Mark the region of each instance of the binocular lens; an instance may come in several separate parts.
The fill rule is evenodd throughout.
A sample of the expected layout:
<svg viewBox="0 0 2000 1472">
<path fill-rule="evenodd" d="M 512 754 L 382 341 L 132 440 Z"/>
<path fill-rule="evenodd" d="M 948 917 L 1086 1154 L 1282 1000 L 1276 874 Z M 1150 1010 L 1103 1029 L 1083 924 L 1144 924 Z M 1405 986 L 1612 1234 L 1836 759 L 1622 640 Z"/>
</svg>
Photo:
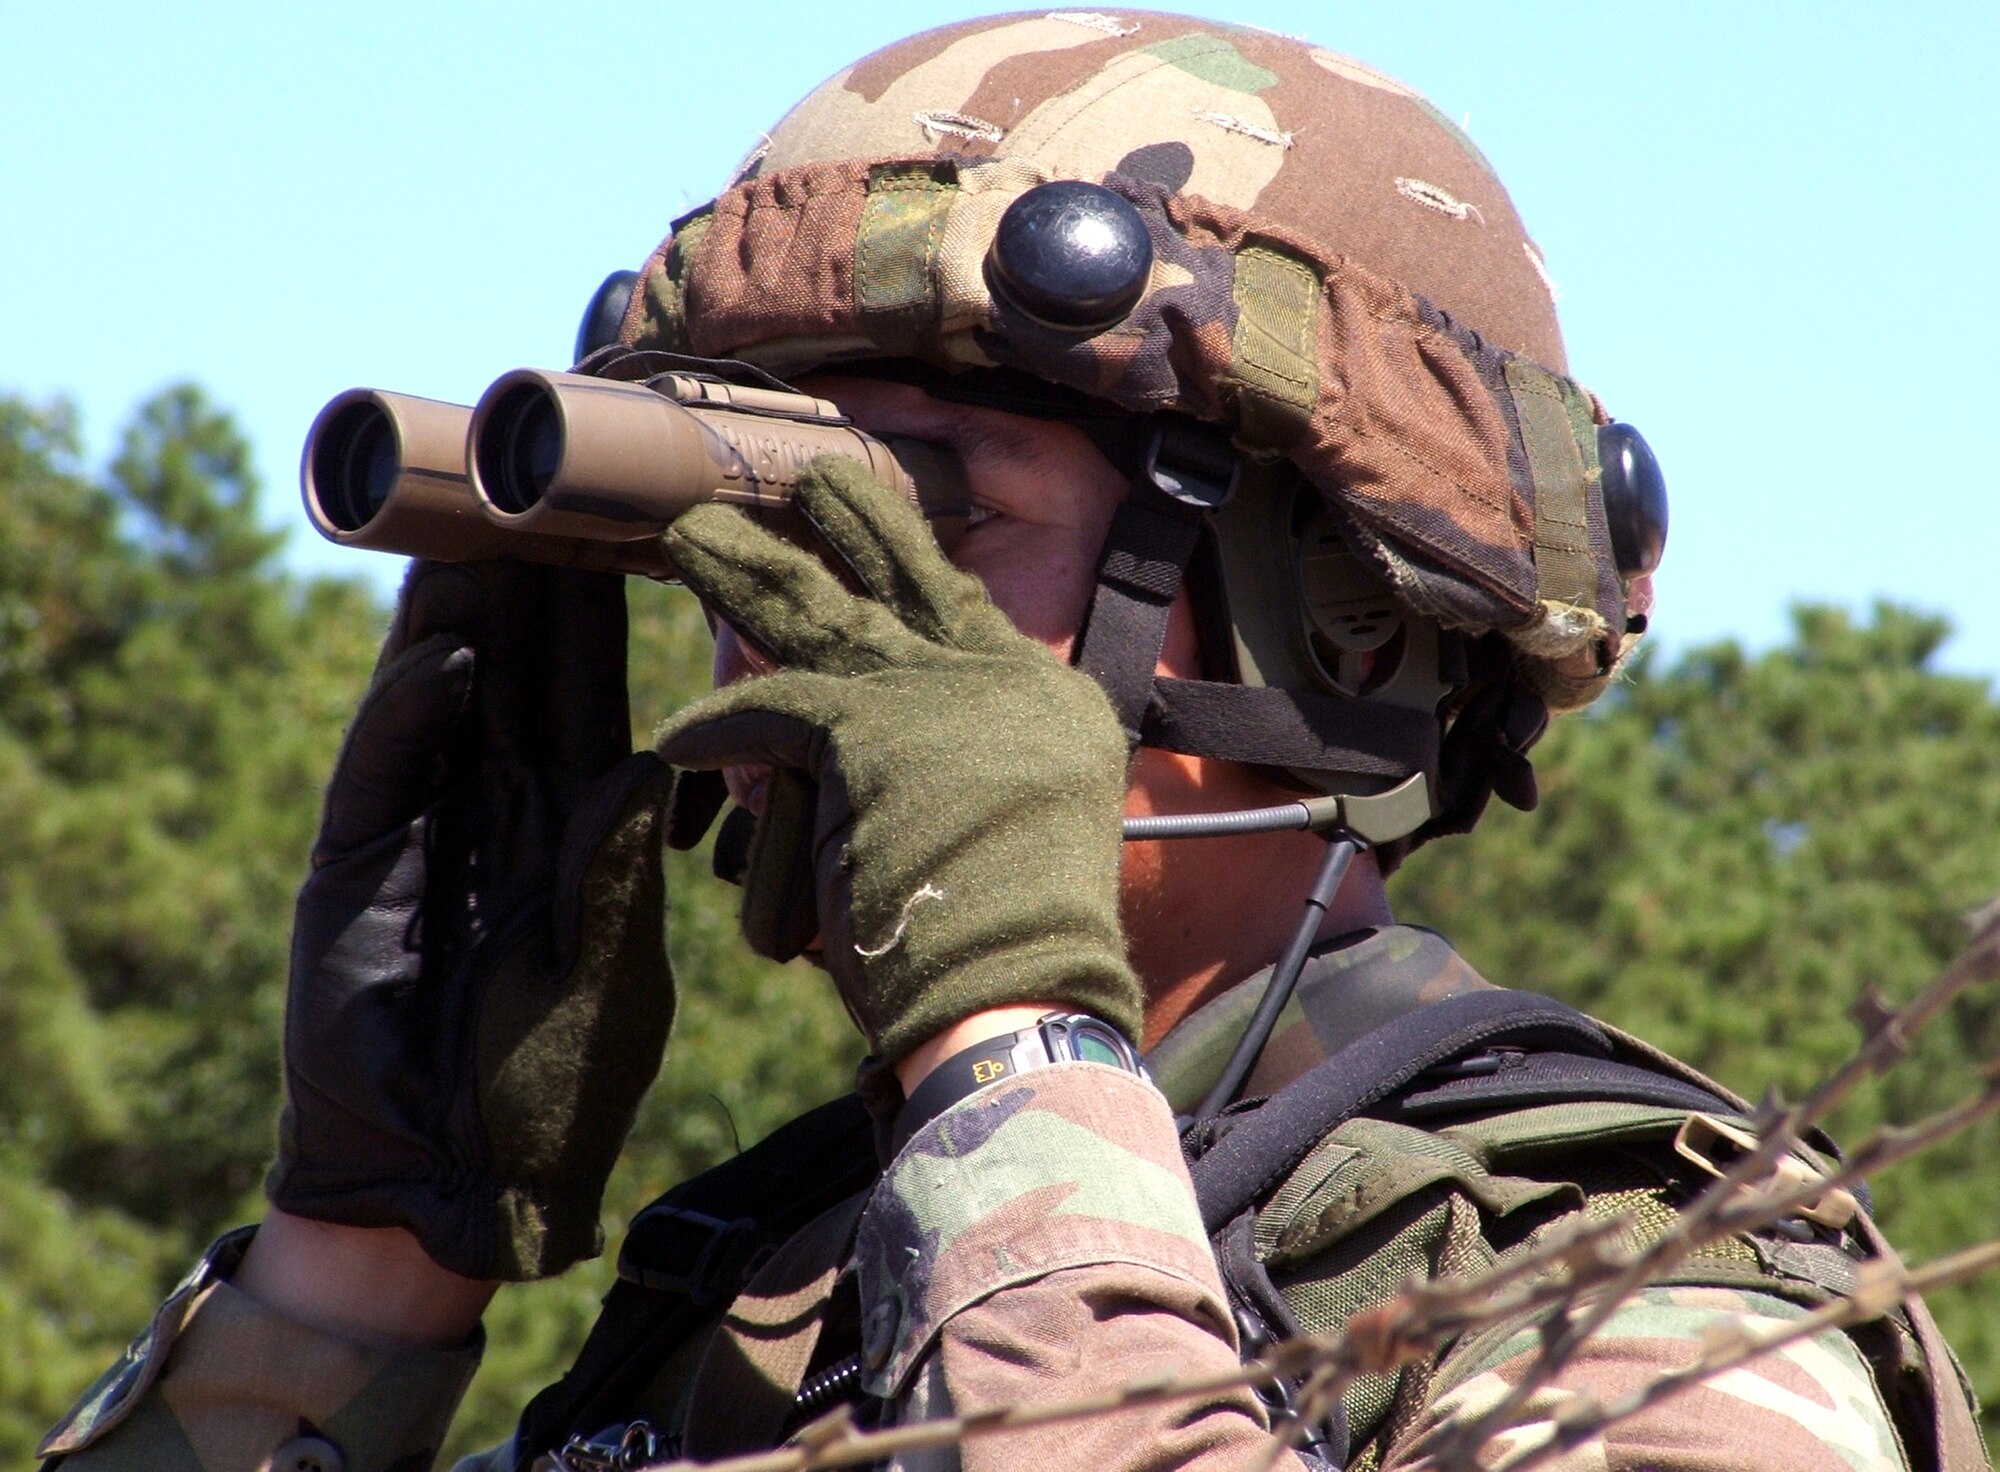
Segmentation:
<svg viewBox="0 0 2000 1472">
<path fill-rule="evenodd" d="M 401 469 L 400 447 L 390 417 L 373 403 L 355 402 L 339 412 L 320 437 L 314 453 L 313 480 L 322 512 L 340 532 L 357 532 L 379 513 L 394 487 Z"/>
<path fill-rule="evenodd" d="M 520 514 L 531 510 L 541 499 L 561 464 L 562 436 L 557 409 L 551 398 L 536 385 L 522 384 L 503 397 L 483 424 L 475 450 L 481 484 L 496 506 L 507 513 Z"/>
</svg>

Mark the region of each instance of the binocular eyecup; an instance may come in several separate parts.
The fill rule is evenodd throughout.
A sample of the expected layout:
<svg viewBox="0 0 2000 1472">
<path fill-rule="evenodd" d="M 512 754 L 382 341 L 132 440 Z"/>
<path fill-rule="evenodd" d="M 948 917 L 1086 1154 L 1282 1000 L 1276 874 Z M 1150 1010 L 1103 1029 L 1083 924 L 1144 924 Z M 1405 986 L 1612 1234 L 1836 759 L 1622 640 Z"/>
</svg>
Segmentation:
<svg viewBox="0 0 2000 1472">
<path fill-rule="evenodd" d="M 474 438 L 473 459 L 480 472 L 478 482 L 482 499 L 499 511 L 513 516 L 530 512 L 538 505 L 561 465 L 563 448 L 562 428 L 556 405 L 533 385 L 517 383 L 492 404 L 482 429 Z"/>
</svg>

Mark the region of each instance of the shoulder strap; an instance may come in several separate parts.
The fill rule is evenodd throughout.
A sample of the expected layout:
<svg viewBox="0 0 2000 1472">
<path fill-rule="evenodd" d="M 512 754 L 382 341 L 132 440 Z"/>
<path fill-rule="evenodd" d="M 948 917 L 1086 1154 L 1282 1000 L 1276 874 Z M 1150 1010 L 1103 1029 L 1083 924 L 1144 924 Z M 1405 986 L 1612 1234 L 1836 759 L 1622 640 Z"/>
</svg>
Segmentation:
<svg viewBox="0 0 2000 1472">
<path fill-rule="evenodd" d="M 1577 1053 L 1603 1058 L 1611 1052 L 1610 1040 L 1586 1016 L 1563 1003 L 1531 993 L 1496 989 L 1465 993 L 1423 1005 L 1367 1033 L 1246 1114 L 1224 1118 L 1229 1128 L 1191 1161 L 1191 1172 L 1206 1231 L 1212 1235 L 1271 1190 L 1332 1128 L 1392 1096 L 1428 1070 L 1471 1050 L 1505 1045 Z M 1202 1142 L 1189 1140 L 1190 1154 Z"/>
<path fill-rule="evenodd" d="M 1370 1112 L 1395 1121 L 1436 1128 L 1454 1116 L 1476 1111 L 1519 1110 L 1583 1100 L 1654 1105 L 1693 1112 L 1734 1114 L 1739 1112 L 1729 1100 L 1683 1080 L 1630 1062 L 1563 1051 L 1540 1051 L 1519 1055 L 1483 1055 L 1455 1068 L 1440 1069 Z"/>
<path fill-rule="evenodd" d="M 673 1188 L 635 1217 L 619 1255 L 619 1274 L 571 1370 L 528 1402 L 514 1437 L 515 1468 L 521 1472 L 573 1435 L 629 1418 L 633 1400 L 670 1356 L 732 1299 L 769 1253 L 799 1228 L 869 1185 L 879 1173 L 873 1139 L 873 1122 L 857 1097 L 849 1095 L 820 1107 L 778 1129 L 751 1149 Z"/>
<path fill-rule="evenodd" d="M 1957 1362 L 1922 1298 L 1911 1293 L 1901 1302 L 1925 1364 L 1928 1381 L 1931 1465 L 1939 1472 L 1988 1472 L 1991 1467 L 1970 1392 L 1964 1383 Z M 1856 1221 L 1857 1230 L 1875 1256 L 1899 1267 L 1901 1261 L 1866 1211 Z"/>
<path fill-rule="evenodd" d="M 774 1448 L 781 1442 L 827 1325 L 829 1301 L 841 1271 L 851 1254 L 856 1227 L 871 1193 L 856 1193 L 802 1227 L 771 1255 L 729 1305 L 701 1360 L 689 1398 L 682 1456 L 703 1461 Z"/>
</svg>

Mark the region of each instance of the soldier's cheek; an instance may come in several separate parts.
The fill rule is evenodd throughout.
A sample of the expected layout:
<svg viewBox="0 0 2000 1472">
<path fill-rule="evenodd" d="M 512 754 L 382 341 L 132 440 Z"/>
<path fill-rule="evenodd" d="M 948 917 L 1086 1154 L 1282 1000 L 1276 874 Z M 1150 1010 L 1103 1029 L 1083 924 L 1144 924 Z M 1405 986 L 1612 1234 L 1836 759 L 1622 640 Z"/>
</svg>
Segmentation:
<svg viewBox="0 0 2000 1472">
<path fill-rule="evenodd" d="M 1101 537 L 1093 541 L 1088 532 L 1076 528 L 1042 525 L 997 515 L 974 526 L 953 549 L 952 562 L 981 580 L 991 600 L 1022 634 L 1048 647 L 1058 658 L 1068 661 L 1072 642 L 1089 604 Z"/>
</svg>

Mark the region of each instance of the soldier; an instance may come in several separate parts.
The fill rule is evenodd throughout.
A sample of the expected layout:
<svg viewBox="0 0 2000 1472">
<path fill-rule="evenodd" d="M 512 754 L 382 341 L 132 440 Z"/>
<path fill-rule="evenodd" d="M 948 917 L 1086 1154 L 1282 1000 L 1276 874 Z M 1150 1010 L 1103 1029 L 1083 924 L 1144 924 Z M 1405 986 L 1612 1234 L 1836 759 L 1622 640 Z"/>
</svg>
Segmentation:
<svg viewBox="0 0 2000 1472">
<path fill-rule="evenodd" d="M 630 295 L 622 348 L 752 360 L 838 403 L 862 428 L 956 447 L 976 507 L 948 562 L 917 515 L 847 461 L 818 463 L 799 488 L 823 560 L 717 506 L 690 511 L 666 535 L 671 558 L 717 620 L 716 693 L 666 724 L 655 753 L 626 754 L 622 599 L 615 580 L 508 565 L 416 566 L 335 774 L 296 925 L 280 1147 L 263 1227 L 226 1236 L 43 1448 L 75 1469 L 424 1468 L 479 1355 L 478 1319 L 498 1282 L 552 1274 L 596 1249 L 602 1184 L 663 1048 L 670 1011 L 659 842 L 696 839 L 731 793 L 754 826 L 741 862 L 749 943 L 824 966 L 872 1048 L 858 1091 L 664 1198 L 633 1223 L 605 1311 L 577 1365 L 475 1469 L 626 1466 L 772 1446 L 838 1402 L 878 1425 L 1227 1366 L 1272 1336 L 1337 1326 L 1417 1273 L 1476 1273 L 1584 1211 L 1630 1210 L 1659 1233 L 1716 1164 L 1701 1151 L 1743 1102 L 1616 1030 L 1483 980 L 1437 936 L 1393 923 L 1382 881 L 1413 845 L 1472 826 L 1490 797 L 1533 804 L 1528 752 L 1549 714 L 1594 699 L 1644 628 L 1665 515 L 1649 451 L 1570 380 L 1538 253 L 1478 151 L 1421 97 L 1358 63 L 1292 39 L 1153 13 L 1058 12 L 963 23 L 909 39 L 844 70 L 788 114 L 715 202 L 678 222 Z M 1983 1467 L 1972 1415 L 1930 1319 L 1915 1302 L 1863 1331 L 1825 1334 L 1623 1423 L 1574 1455 L 1579 1467 Z M 1565 1395 L 1607 1395 L 1686 1362 L 1714 1327 L 1791 1321 L 1846 1290 L 1880 1242 L 1855 1203 L 1832 1193 L 1765 1233 L 1720 1242 L 1619 1311 L 1489 1455 L 1540 1436 Z M 1305 1465 L 1403 1466 L 1428 1430 L 1498 1402 L 1538 1345 L 1527 1321 L 1495 1325 L 1308 1416 Z M 1258 1466 L 1272 1407 L 1246 1391 L 982 1440 L 910 1466 Z M 629 378 L 653 361 L 610 349 L 589 366 Z"/>
</svg>

